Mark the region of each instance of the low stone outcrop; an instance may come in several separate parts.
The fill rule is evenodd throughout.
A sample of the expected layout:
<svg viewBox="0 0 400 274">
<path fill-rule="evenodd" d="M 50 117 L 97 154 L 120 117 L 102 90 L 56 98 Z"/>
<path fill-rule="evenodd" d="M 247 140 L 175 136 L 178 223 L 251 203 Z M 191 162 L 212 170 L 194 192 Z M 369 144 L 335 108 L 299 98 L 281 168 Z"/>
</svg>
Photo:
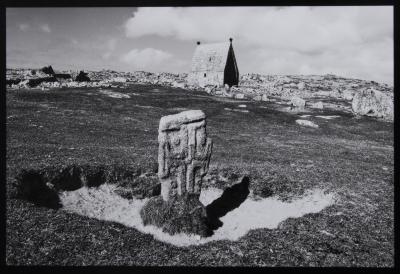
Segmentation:
<svg viewBox="0 0 400 274">
<path fill-rule="evenodd" d="M 322 109 L 324 108 L 324 106 L 322 102 L 320 101 L 318 102 L 317 102 L 311 105 L 311 108 Z"/>
<path fill-rule="evenodd" d="M 298 108 L 304 108 L 305 106 L 306 101 L 301 98 L 296 96 L 292 98 L 290 102 L 291 105 Z"/>
<path fill-rule="evenodd" d="M 302 126 L 311 127 L 313 128 L 317 128 L 320 127 L 316 124 L 308 120 L 299 119 L 295 121 L 297 122 L 296 123 Z"/>
<path fill-rule="evenodd" d="M 394 116 L 393 101 L 391 97 L 378 90 L 372 88 L 368 88 L 370 89 L 365 89 L 355 95 L 352 102 L 352 109 L 354 113 L 361 115 L 366 115 L 380 118 L 384 118 L 389 120 L 393 120 Z"/>
</svg>

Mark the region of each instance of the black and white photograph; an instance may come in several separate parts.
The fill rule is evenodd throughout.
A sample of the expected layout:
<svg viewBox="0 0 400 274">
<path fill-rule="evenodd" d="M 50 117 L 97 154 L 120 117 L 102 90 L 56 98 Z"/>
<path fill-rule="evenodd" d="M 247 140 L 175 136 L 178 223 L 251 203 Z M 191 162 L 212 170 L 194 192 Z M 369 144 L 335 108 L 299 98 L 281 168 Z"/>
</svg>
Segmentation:
<svg viewBox="0 0 400 274">
<path fill-rule="evenodd" d="M 115 266 L 280 267 L 395 267 L 394 197 L 394 7 L 390 5 L 296 6 L 233 6 L 5 7 L 5 98 L 6 158 L 5 264 L 9 266 Z"/>
</svg>

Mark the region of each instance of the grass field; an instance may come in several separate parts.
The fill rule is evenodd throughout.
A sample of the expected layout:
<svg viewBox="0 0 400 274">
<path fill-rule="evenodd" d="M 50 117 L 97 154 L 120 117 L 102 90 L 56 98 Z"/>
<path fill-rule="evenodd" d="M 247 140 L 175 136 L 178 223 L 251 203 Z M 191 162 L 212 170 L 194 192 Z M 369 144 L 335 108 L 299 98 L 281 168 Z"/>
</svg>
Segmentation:
<svg viewBox="0 0 400 274">
<path fill-rule="evenodd" d="M 241 100 L 210 96 L 205 93 L 153 86 L 133 85 L 127 89 L 113 90 L 130 95 L 130 98 L 113 98 L 95 89 L 22 90 L 7 92 L 7 216 L 6 263 L 10 265 L 144 265 L 271 266 L 394 266 L 394 189 L 393 124 L 366 117 L 355 117 L 350 113 L 332 109 L 310 110 L 299 113 L 280 111 L 282 104 Z M 157 165 L 158 142 L 157 144 L 158 124 L 161 117 L 189 109 L 201 109 L 207 114 L 207 130 L 214 143 L 209 173 L 227 177 L 250 176 L 250 188 L 257 195 L 263 196 L 266 192 L 285 199 L 300 195 L 307 189 L 322 188 L 337 194 L 339 201 L 316 214 L 308 214 L 300 218 L 290 218 L 280 224 L 279 229 L 255 229 L 237 241 L 217 241 L 198 246 L 178 247 L 157 241 L 150 235 L 119 224 L 92 219 L 63 211 L 37 206 L 24 200 L 13 198 L 15 177 L 23 169 L 41 169 L 49 166 L 86 165 L 115 165 L 140 168 L 141 172 L 154 172 Z M 312 116 L 305 118 L 319 125 L 316 129 L 299 126 L 294 121 L 307 114 Z M 238 109 L 238 104 L 245 104 L 248 112 L 229 111 L 223 108 Z M 318 115 L 339 115 L 340 117 L 330 120 L 314 117 Z M 217 186 L 223 189 L 230 184 L 230 180 Z"/>
</svg>

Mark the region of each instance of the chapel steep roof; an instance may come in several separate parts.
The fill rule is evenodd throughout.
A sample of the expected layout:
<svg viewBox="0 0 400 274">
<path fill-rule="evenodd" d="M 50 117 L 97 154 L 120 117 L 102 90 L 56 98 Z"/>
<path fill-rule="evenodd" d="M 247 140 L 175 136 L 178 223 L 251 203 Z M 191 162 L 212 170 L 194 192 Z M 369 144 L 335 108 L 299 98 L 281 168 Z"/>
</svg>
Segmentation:
<svg viewBox="0 0 400 274">
<path fill-rule="evenodd" d="M 230 46 L 231 46 L 231 42 L 221 42 L 223 43 L 218 43 L 198 44 L 195 50 L 192 60 L 192 65 L 191 72 L 202 71 L 208 71 L 223 72 L 225 68 L 226 63 Z"/>
</svg>

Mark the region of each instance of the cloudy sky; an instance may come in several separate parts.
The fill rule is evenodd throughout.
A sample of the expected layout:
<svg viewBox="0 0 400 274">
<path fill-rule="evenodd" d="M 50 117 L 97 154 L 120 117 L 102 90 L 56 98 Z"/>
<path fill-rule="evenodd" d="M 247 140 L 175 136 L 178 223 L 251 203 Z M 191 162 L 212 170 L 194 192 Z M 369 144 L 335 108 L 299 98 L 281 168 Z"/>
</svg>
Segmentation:
<svg viewBox="0 0 400 274">
<path fill-rule="evenodd" d="M 371 80 L 393 84 L 393 7 L 348 7 L 225 7 L 147 8 L 6 8 L 6 43 L 7 67 L 24 67 L 35 68 L 51 64 L 56 70 L 73 69 L 97 70 L 110 69 L 121 71 L 144 70 L 148 71 L 189 72 L 191 59 L 197 40 L 203 43 L 228 41 L 231 36 L 240 73 L 285 74 L 322 74 L 331 73 L 342 76 Z"/>
</svg>

